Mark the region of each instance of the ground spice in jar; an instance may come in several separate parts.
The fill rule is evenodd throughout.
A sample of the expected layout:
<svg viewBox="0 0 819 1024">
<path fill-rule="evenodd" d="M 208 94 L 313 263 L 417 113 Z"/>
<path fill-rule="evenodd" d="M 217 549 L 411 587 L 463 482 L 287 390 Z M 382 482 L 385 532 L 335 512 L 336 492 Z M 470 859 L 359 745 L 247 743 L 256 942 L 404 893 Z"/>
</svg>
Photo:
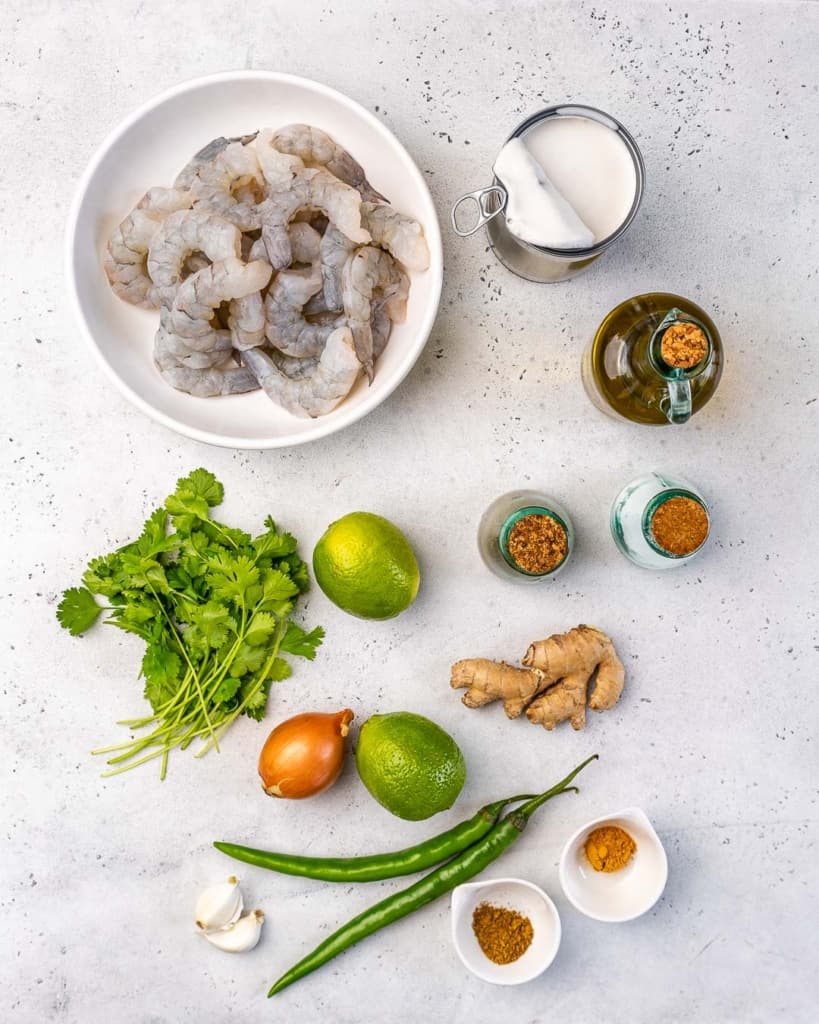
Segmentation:
<svg viewBox="0 0 819 1024">
<path fill-rule="evenodd" d="M 660 346 L 661 359 L 669 366 L 682 369 L 690 369 L 702 362 L 708 352 L 708 344 L 706 336 L 702 329 L 694 324 L 686 322 L 679 322 L 672 325 L 663 333 Z"/>
<path fill-rule="evenodd" d="M 510 531 L 507 542 L 507 551 L 517 566 L 526 572 L 540 575 L 554 570 L 566 557 L 568 550 L 568 540 L 565 528 L 552 517 L 540 514 L 530 514 L 521 518 Z"/>
<path fill-rule="evenodd" d="M 481 949 L 488 959 L 497 964 L 506 964 L 514 962 L 524 954 L 532 942 L 534 931 L 530 920 L 516 911 L 484 902 L 475 907 L 472 919 L 472 927 Z"/>
<path fill-rule="evenodd" d="M 706 540 L 709 530 L 709 519 L 705 508 L 697 501 L 691 498 L 677 496 L 664 501 L 656 510 L 651 519 L 651 533 L 656 544 L 671 555 L 686 556 L 697 550 Z"/>
<path fill-rule="evenodd" d="M 586 839 L 584 850 L 588 861 L 596 871 L 610 873 L 622 869 L 628 862 L 637 848 L 635 841 L 627 832 L 618 826 L 612 825 L 604 825 L 593 830 Z"/>
</svg>

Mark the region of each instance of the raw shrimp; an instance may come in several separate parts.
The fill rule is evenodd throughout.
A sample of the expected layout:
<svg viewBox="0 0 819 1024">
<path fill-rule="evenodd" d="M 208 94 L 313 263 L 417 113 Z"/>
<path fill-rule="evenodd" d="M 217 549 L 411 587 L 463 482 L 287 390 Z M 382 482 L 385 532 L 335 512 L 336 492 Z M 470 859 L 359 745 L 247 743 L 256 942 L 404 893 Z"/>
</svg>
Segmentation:
<svg viewBox="0 0 819 1024">
<path fill-rule="evenodd" d="M 256 150 L 260 166 L 266 182 L 273 189 L 287 189 L 294 178 L 299 172 L 304 170 L 304 164 L 298 156 L 286 153 L 273 146 L 272 141 L 273 133 L 271 129 L 263 129 L 257 133 Z"/>
<path fill-rule="evenodd" d="M 229 364 L 224 366 L 210 369 L 196 369 L 184 367 L 172 367 L 160 371 L 162 378 L 174 388 L 194 396 L 203 398 L 241 394 L 258 389 L 260 385 L 248 368 Z"/>
<path fill-rule="evenodd" d="M 322 237 L 320 251 L 324 298 L 326 309 L 331 310 L 341 310 L 343 305 L 342 294 L 342 274 L 344 266 L 357 247 L 349 238 L 330 224 Z"/>
<path fill-rule="evenodd" d="M 240 143 L 245 145 L 253 141 L 259 133 L 254 133 L 243 136 L 230 138 L 220 137 L 213 140 L 196 153 L 177 176 L 174 182 L 174 187 L 178 189 L 189 189 L 194 179 L 203 165 L 213 160 L 232 143 Z"/>
<path fill-rule="evenodd" d="M 122 299 L 137 306 L 154 309 L 159 307 L 159 295 L 147 269 L 147 262 L 149 247 L 162 222 L 172 213 L 189 208 L 192 200 L 187 192 L 176 189 L 151 188 L 132 211 L 119 225 L 109 241 L 103 265 L 113 291 Z"/>
<path fill-rule="evenodd" d="M 270 135 L 264 134 L 267 144 L 282 153 L 296 156 L 306 165 L 312 167 L 324 167 L 338 179 L 357 190 L 364 199 L 386 201 L 369 183 L 362 167 L 349 153 L 322 130 L 305 124 L 291 124 L 274 132 Z"/>
<path fill-rule="evenodd" d="M 370 233 L 374 244 L 386 249 L 401 263 L 408 269 L 414 271 L 425 271 L 429 265 L 429 252 L 421 226 L 414 220 L 401 214 L 388 205 L 376 203 L 366 202 L 362 204 L 362 224 Z"/>
<path fill-rule="evenodd" d="M 289 376 L 279 368 L 271 357 L 261 349 L 253 349 L 243 353 L 243 360 L 272 400 L 294 414 L 315 417 L 329 412 L 349 394 L 360 372 L 361 367 L 354 349 L 352 335 L 347 327 L 339 327 L 331 333 L 321 357 L 306 369 L 289 364 L 295 375 Z"/>
<path fill-rule="evenodd" d="M 362 243 L 370 242 L 370 234 L 361 226 L 360 197 L 356 190 L 341 182 L 326 170 L 307 168 L 296 175 L 286 188 L 272 189 L 263 205 L 262 234 L 270 261 L 276 271 L 291 265 L 292 253 L 288 230 L 290 222 L 299 210 L 307 208 L 320 210 L 328 217 L 329 221 L 352 241 Z"/>
<path fill-rule="evenodd" d="M 232 345 L 230 331 L 214 329 L 209 349 L 201 351 L 191 348 L 187 341 L 170 330 L 163 324 L 155 336 L 154 347 L 154 361 L 160 370 L 181 367 L 196 369 L 212 368 L 221 365 L 231 355 Z"/>
<path fill-rule="evenodd" d="M 305 319 L 302 310 L 307 301 L 321 289 L 321 269 L 315 265 L 301 270 L 282 271 L 276 277 L 268 291 L 265 301 L 266 335 L 271 344 L 281 352 L 299 358 L 315 356 L 320 354 L 336 325 L 335 320 L 328 324 L 311 323 Z"/>
<path fill-rule="evenodd" d="M 167 306 L 172 303 L 175 291 L 182 278 L 184 264 L 192 254 L 202 253 L 212 262 L 241 256 L 241 233 L 238 228 L 222 218 L 208 211 L 193 209 L 174 213 L 166 218 L 153 238 L 148 252 L 147 269 L 161 299 Z"/>
<path fill-rule="evenodd" d="M 346 263 L 342 274 L 344 311 L 353 334 L 356 352 L 371 382 L 373 374 L 374 348 L 371 322 L 373 297 L 377 291 L 381 293 L 383 311 L 394 321 L 402 320 L 405 314 L 409 283 L 390 255 L 381 249 L 369 246 L 359 249 Z"/>
<path fill-rule="evenodd" d="M 267 285 L 271 275 L 271 267 L 263 261 L 256 261 L 246 264 L 233 256 L 213 263 L 184 280 L 179 286 L 166 318 L 167 325 L 175 333 L 186 339 L 190 347 L 206 351 L 212 331 L 217 308 L 224 302 L 245 297 L 258 292 Z"/>
<path fill-rule="evenodd" d="M 314 265 L 320 261 L 322 235 L 307 222 L 296 221 L 291 223 L 288 232 L 291 248 L 292 264 Z"/>
<path fill-rule="evenodd" d="M 227 146 L 212 160 L 202 163 L 191 182 L 190 190 L 195 206 L 200 206 L 218 214 L 244 231 L 259 229 L 261 222 L 261 211 L 258 205 L 263 198 L 264 180 L 255 149 L 251 146 L 234 141 Z"/>
<path fill-rule="evenodd" d="M 264 301 L 261 291 L 256 291 L 248 295 L 231 300 L 229 306 L 228 323 L 233 341 L 233 345 L 237 350 L 241 351 L 261 345 L 264 341 L 266 325 Z"/>
</svg>

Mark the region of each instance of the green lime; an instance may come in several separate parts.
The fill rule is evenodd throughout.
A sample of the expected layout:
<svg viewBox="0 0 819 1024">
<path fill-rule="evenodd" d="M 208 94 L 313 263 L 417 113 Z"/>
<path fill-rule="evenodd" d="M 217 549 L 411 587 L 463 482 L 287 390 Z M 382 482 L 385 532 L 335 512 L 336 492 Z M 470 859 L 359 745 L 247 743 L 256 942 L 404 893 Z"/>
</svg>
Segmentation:
<svg viewBox="0 0 819 1024">
<path fill-rule="evenodd" d="M 356 762 L 361 779 L 373 797 L 393 814 L 406 820 L 423 820 L 453 805 L 464 784 L 466 775 L 464 758 L 454 739 L 434 722 L 422 716 L 407 711 L 369 717 L 360 730 L 356 754 Z"/>
<path fill-rule="evenodd" d="M 338 606 L 353 615 L 368 619 L 388 619 L 405 610 L 415 600 L 420 582 L 420 570 L 413 550 L 403 533 L 385 518 L 368 512 L 353 512 L 332 523 L 318 542 L 313 553 L 313 567 L 316 580 L 327 597 Z"/>
</svg>

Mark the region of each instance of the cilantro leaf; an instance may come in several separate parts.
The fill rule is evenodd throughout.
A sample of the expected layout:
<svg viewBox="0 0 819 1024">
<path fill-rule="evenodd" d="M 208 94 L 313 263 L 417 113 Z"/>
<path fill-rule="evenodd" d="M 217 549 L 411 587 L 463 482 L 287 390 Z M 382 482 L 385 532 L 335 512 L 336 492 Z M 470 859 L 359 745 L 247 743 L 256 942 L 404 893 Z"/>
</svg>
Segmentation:
<svg viewBox="0 0 819 1024">
<path fill-rule="evenodd" d="M 212 590 L 213 596 L 226 601 L 231 601 L 241 607 L 247 605 L 247 593 L 249 588 L 257 583 L 259 578 L 259 570 L 247 555 L 235 555 L 223 550 L 208 561 L 212 568 L 208 574 L 207 580 Z"/>
<path fill-rule="evenodd" d="M 280 646 L 280 651 L 313 660 L 325 634 L 323 627 L 317 627 L 308 633 L 294 622 L 290 621 Z"/>
<path fill-rule="evenodd" d="M 243 712 L 247 716 L 256 721 L 261 721 L 265 714 L 268 696 L 272 680 L 268 679 L 263 682 L 259 688 L 247 702 Z M 246 695 L 244 692 L 239 695 L 242 701 L 246 700 Z M 249 691 L 251 686 L 245 686 L 242 691 Z"/>
<path fill-rule="evenodd" d="M 233 659 L 230 666 L 232 673 L 238 676 L 258 672 L 269 654 L 263 646 L 252 646 L 245 641 L 240 646 Z"/>
<path fill-rule="evenodd" d="M 174 696 L 178 685 L 183 662 L 178 654 L 161 645 L 151 644 L 147 648 L 142 660 L 141 669 L 146 681 L 144 694 L 156 712 Z"/>
<path fill-rule="evenodd" d="M 298 594 L 298 587 L 291 578 L 280 569 L 268 569 L 263 572 L 261 579 L 261 593 L 258 599 L 257 607 L 262 610 L 272 611 L 281 617 L 290 610 L 282 611 L 280 606 L 290 604 L 290 599 Z"/>
<path fill-rule="evenodd" d="M 56 614 L 59 621 L 73 636 L 81 635 L 91 627 L 103 610 L 101 606 L 97 604 L 91 591 L 84 587 L 76 587 L 65 590 L 58 606 Z"/>
<path fill-rule="evenodd" d="M 245 641 L 252 646 L 257 646 L 273 640 L 277 626 L 277 620 L 275 616 L 268 612 L 262 611 L 257 611 L 254 615 L 245 633 Z"/>
<path fill-rule="evenodd" d="M 256 554 L 257 560 L 264 558 L 275 559 L 283 558 L 295 552 L 297 545 L 295 537 L 288 533 L 282 534 L 272 531 L 252 539 L 252 546 Z"/>
<path fill-rule="evenodd" d="M 189 622 L 192 630 L 198 631 L 206 645 L 214 649 L 220 648 L 225 642 L 229 633 L 236 629 L 236 620 L 225 606 L 212 600 L 204 604 L 189 607 Z"/>
<path fill-rule="evenodd" d="M 215 507 L 222 503 L 224 495 L 224 490 L 223 486 L 212 473 L 200 467 L 192 471 L 187 477 L 181 478 L 177 481 L 175 495 L 180 496 L 187 496 L 204 499 L 208 507 Z"/>
<path fill-rule="evenodd" d="M 82 577 L 83 584 L 92 592 L 109 597 L 114 597 L 121 594 L 124 586 L 124 579 L 121 569 L 119 553 L 115 552 L 109 555 L 92 559 Z"/>
<path fill-rule="evenodd" d="M 232 676 L 227 676 L 221 681 L 214 694 L 212 699 L 215 704 L 228 704 L 235 703 L 234 699 L 242 684 L 239 678 Z"/>
<path fill-rule="evenodd" d="M 277 683 L 290 677 L 292 673 L 292 669 L 288 662 L 281 658 L 276 657 L 273 661 L 267 675 L 267 679 Z"/>
</svg>

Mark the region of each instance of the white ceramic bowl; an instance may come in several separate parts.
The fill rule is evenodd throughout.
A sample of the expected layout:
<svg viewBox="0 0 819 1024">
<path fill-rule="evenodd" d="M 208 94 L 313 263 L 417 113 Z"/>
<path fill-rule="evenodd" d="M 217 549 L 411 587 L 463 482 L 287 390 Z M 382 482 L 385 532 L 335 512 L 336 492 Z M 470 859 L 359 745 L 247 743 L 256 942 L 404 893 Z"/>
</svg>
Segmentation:
<svg viewBox="0 0 819 1024">
<path fill-rule="evenodd" d="M 213 75 L 177 85 L 136 110 L 105 139 L 83 176 L 72 207 L 67 232 L 68 284 L 80 323 L 104 369 L 127 398 L 155 420 L 191 438 L 227 447 L 272 448 L 297 444 L 326 436 L 356 421 L 380 404 L 406 376 L 424 347 L 436 316 L 442 281 L 442 246 L 436 213 L 423 176 L 401 144 L 377 118 L 346 96 L 310 80 L 266 71 L 238 71 Z M 102 255 L 111 232 L 151 185 L 168 185 L 194 152 L 217 136 L 237 136 L 264 127 L 277 127 L 303 121 L 324 129 L 362 164 L 372 185 L 389 198 L 395 208 L 417 219 L 423 226 L 430 251 L 430 269 L 412 275 L 406 323 L 394 327 L 387 349 L 378 361 L 372 386 L 360 379 L 350 396 L 329 414 L 314 420 L 296 418 L 273 404 L 263 393 L 200 400 L 176 391 L 163 382 L 152 364 L 151 351 L 159 314 L 134 308 L 112 294 L 102 268 Z"/>
<path fill-rule="evenodd" d="M 547 969 L 555 958 L 561 939 L 561 926 L 557 909 L 549 896 L 534 884 L 516 878 L 503 878 L 494 880 L 464 884 L 453 890 L 451 901 L 452 934 L 456 952 L 466 967 L 482 980 L 501 985 L 516 985 L 530 981 Z M 533 937 L 530 946 L 519 959 L 508 964 L 496 964 L 483 953 L 475 936 L 472 925 L 473 911 L 483 902 L 511 909 L 529 918 L 533 927 Z"/>
<path fill-rule="evenodd" d="M 566 844 L 562 853 L 559 868 L 560 883 L 567 898 L 582 914 L 600 921 L 613 923 L 631 920 L 647 912 L 659 899 L 667 882 L 668 867 L 665 849 L 644 811 L 638 808 L 629 808 L 591 820 L 577 831 Z M 608 873 L 596 871 L 586 859 L 584 847 L 588 835 L 596 828 L 606 824 L 616 825 L 628 832 L 636 842 L 637 849 L 627 865 L 618 871 Z"/>
</svg>

